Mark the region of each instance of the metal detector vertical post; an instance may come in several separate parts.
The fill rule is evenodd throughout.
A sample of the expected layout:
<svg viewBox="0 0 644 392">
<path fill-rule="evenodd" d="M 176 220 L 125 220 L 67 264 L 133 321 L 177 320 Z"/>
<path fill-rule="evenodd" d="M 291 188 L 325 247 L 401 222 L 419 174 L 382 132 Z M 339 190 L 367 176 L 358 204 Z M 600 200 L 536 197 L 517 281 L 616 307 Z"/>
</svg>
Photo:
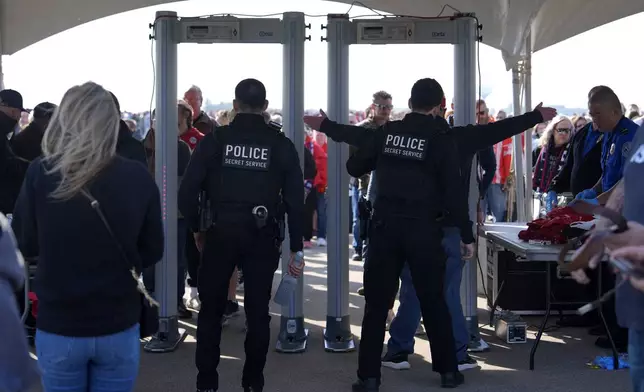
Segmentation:
<svg viewBox="0 0 644 392">
<path fill-rule="evenodd" d="M 178 212 L 177 199 L 178 179 L 177 146 L 178 140 L 176 131 L 177 117 L 176 101 L 177 93 L 177 42 L 175 36 L 177 21 L 177 13 L 168 11 L 156 12 L 154 27 L 154 38 L 156 42 L 156 112 L 155 169 L 155 178 L 160 191 L 165 242 L 163 258 L 155 267 L 155 295 L 160 305 L 159 332 L 143 348 L 150 352 L 173 352 L 186 335 L 186 331 L 178 329 L 177 308 L 177 229 Z"/>
<path fill-rule="evenodd" d="M 293 142 L 300 158 L 300 165 L 303 166 L 304 142 L 304 124 L 302 120 L 304 113 L 304 74 L 305 28 L 305 17 L 303 13 L 297 12 L 288 12 L 283 15 L 283 114 L 284 130 L 286 134 Z M 276 347 L 277 352 L 292 353 L 306 351 L 308 331 L 304 326 L 303 309 L 303 276 L 299 277 L 296 291 L 291 296 L 288 306 L 282 306 L 280 325 L 280 330 Z M 287 273 L 290 253 L 290 240 L 287 234 L 282 245 L 282 274 Z"/>
<path fill-rule="evenodd" d="M 475 19 L 471 17 L 463 19 L 456 24 L 457 39 L 454 48 L 454 69 L 455 103 L 455 126 L 462 126 L 475 123 L 475 104 L 477 99 L 476 90 L 476 43 L 478 39 L 478 30 Z M 477 272 L 476 265 L 468 262 L 464 264 L 461 288 L 461 302 L 463 306 L 463 311 L 468 327 L 471 336 L 479 338 L 477 308 Z M 471 170 L 471 177 L 469 195 L 470 219 L 475 223 L 477 216 L 477 206 L 479 198 L 479 193 L 477 181 L 478 173 L 477 163 L 474 159 Z"/>
<path fill-rule="evenodd" d="M 347 224 L 349 217 L 349 205 L 347 195 L 349 177 L 344 164 L 349 157 L 348 145 L 335 142 L 329 139 L 328 144 L 328 229 L 327 238 L 328 242 L 327 253 L 327 312 L 326 327 L 324 331 L 325 350 L 335 352 L 355 351 L 355 345 L 350 328 L 349 305 L 349 232 Z M 347 124 L 349 119 L 349 36 L 352 25 L 347 15 L 329 15 L 327 27 L 328 55 L 328 101 L 327 108 L 329 117 L 337 122 Z"/>
</svg>

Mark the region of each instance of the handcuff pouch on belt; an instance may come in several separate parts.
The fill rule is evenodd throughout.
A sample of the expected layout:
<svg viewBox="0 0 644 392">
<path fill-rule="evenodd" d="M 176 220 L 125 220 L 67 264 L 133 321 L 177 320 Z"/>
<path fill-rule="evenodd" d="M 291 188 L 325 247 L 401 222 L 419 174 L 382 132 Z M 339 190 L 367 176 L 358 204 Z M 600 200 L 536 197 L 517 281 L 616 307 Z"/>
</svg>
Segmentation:
<svg viewBox="0 0 644 392">
<path fill-rule="evenodd" d="M 285 236 L 285 222 L 283 209 L 281 203 L 275 216 L 269 217 L 269 211 L 265 206 L 261 205 L 255 206 L 252 211 L 252 213 L 257 229 L 260 230 L 267 228 L 271 229 L 275 230 L 275 244 L 276 248 L 280 248 Z"/>
<path fill-rule="evenodd" d="M 258 229 L 262 229 L 266 227 L 268 218 L 268 210 L 265 206 L 261 205 L 257 205 L 259 206 L 255 206 L 252 210 L 252 213 L 256 226 Z"/>
<path fill-rule="evenodd" d="M 359 199 L 358 204 L 358 213 L 360 233 L 360 241 L 366 241 L 371 227 L 373 210 L 370 200 L 369 202 L 364 196 Z"/>
</svg>

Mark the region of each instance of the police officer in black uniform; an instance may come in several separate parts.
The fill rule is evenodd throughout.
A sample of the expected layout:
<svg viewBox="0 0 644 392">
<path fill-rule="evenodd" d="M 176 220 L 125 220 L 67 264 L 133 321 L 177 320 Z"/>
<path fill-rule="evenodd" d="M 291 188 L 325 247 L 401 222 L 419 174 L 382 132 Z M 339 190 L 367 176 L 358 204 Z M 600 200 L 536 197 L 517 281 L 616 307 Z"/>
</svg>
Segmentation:
<svg viewBox="0 0 644 392">
<path fill-rule="evenodd" d="M 443 285 L 446 263 L 446 256 L 441 245 L 443 220 L 448 214 L 460 228 L 463 244 L 469 254 L 473 253 L 474 238 L 465 197 L 459 181 L 453 181 L 461 176 L 456 145 L 445 120 L 436 118 L 443 96 L 442 88 L 434 79 L 422 79 L 413 86 L 409 103 L 412 110 L 402 121 L 394 121 L 368 134 L 347 163 L 347 170 L 352 177 L 359 177 L 374 170 L 378 173 L 376 181 L 379 191 L 376 197 L 369 236 L 368 263 L 365 267 L 364 283 L 366 304 L 363 321 L 359 357 L 358 380 L 353 386 L 354 391 L 367 392 L 378 391 L 380 383 L 380 359 L 385 331 L 385 323 L 390 304 L 396 294 L 398 277 L 405 262 L 409 263 L 415 288 L 421 304 L 421 309 L 432 351 L 433 370 L 441 374 L 442 387 L 455 387 L 464 381 L 463 375 L 458 371 L 450 315 L 445 301 Z M 329 127 L 330 121 L 325 120 L 323 130 Z"/>
<path fill-rule="evenodd" d="M 421 79 L 414 85 L 409 103 L 412 112 L 402 121 L 391 122 L 372 133 L 359 128 L 337 124 L 324 118 L 305 117 L 305 122 L 312 127 L 326 133 L 336 142 L 347 142 L 360 148 L 347 162 L 348 173 L 353 176 L 377 169 L 379 193 L 375 201 L 370 241 L 374 246 L 369 251 L 370 265 L 366 268 L 364 276 L 366 304 L 359 361 L 358 381 L 353 387 L 355 391 L 377 391 L 380 383 L 380 359 L 388 304 L 395 297 L 397 280 L 404 261 L 409 263 L 431 345 L 434 370 L 440 373 L 442 387 L 452 388 L 462 383 L 464 378 L 457 370 L 451 323 L 443 295 L 443 280 L 446 258 L 441 247 L 441 226 L 457 226 L 461 231 L 464 258 L 472 257 L 474 237 L 468 215 L 467 197 L 469 186 L 469 171 L 474 153 L 556 114 L 555 109 L 538 107 L 533 112 L 497 123 L 479 127 L 458 127 L 449 131 L 449 126 L 439 113 L 444 91 L 434 79 Z M 465 182 L 462 174 L 463 169 L 468 176 Z M 371 265 L 372 257 L 378 261 Z"/>
<path fill-rule="evenodd" d="M 442 387 L 455 387 L 464 381 L 463 375 L 458 372 L 450 315 L 445 301 L 443 288 L 446 263 L 446 256 L 441 245 L 442 233 L 442 221 L 447 213 L 460 228 L 463 244 L 470 256 L 474 251 L 472 225 L 469 219 L 467 204 L 459 182 L 452 180 L 460 176 L 459 159 L 455 142 L 446 123 L 438 121 L 431 113 L 440 108 L 444 91 L 434 79 L 424 79 L 417 82 L 412 89 L 410 104 L 413 112 L 400 121 L 391 122 L 386 126 L 378 129 L 368 141 L 356 151 L 347 163 L 347 171 L 355 178 L 376 169 L 378 176 L 376 180 L 379 191 L 374 204 L 372 230 L 369 236 L 368 263 L 364 278 L 366 303 L 359 357 L 358 381 L 353 387 L 354 391 L 377 391 L 380 379 L 380 357 L 385 331 L 385 323 L 389 305 L 396 294 L 398 277 L 405 262 L 409 263 L 415 288 L 420 301 L 423 318 L 432 349 L 433 370 L 441 374 Z"/>
<path fill-rule="evenodd" d="M 237 261 L 243 267 L 245 282 L 245 296 L 244 301 L 248 327 L 245 344 L 246 360 L 243 371 L 242 386 L 246 392 L 262 391 L 264 384 L 263 370 L 265 365 L 270 336 L 269 302 L 274 274 L 278 266 L 281 245 L 280 214 L 282 204 L 288 216 L 291 258 L 289 273 L 297 277 L 302 271 L 292 264 L 295 253 L 302 250 L 303 201 L 304 197 L 303 176 L 298 155 L 294 145 L 281 131 L 279 127 L 265 122 L 262 113 L 267 107 L 265 86 L 254 78 L 240 81 L 235 90 L 234 108 L 238 113 L 230 125 L 221 127 L 205 136 L 194 151 L 179 190 L 179 208 L 195 234 L 195 240 L 203 255 L 198 284 L 201 307 L 198 322 L 196 358 L 198 391 L 218 391 L 217 367 L 220 359 L 221 320 L 225 310 L 229 279 Z M 199 232 L 198 195 L 203 188 L 212 206 L 212 225 L 204 232 Z"/>
</svg>

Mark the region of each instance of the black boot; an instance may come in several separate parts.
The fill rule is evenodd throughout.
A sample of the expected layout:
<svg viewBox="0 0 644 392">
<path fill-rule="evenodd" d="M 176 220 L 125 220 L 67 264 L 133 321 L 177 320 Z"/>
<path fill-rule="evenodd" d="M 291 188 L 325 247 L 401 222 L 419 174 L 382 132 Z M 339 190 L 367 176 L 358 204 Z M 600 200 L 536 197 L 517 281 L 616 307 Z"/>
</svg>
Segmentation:
<svg viewBox="0 0 644 392">
<path fill-rule="evenodd" d="M 464 377 L 462 373 L 457 371 L 455 372 L 445 373 L 441 374 L 441 388 L 455 388 L 460 385 L 464 383 Z"/>
<path fill-rule="evenodd" d="M 358 379 L 352 386 L 352 392 L 378 392 L 380 383 L 378 379 L 374 378 L 369 378 L 367 379 Z"/>
</svg>

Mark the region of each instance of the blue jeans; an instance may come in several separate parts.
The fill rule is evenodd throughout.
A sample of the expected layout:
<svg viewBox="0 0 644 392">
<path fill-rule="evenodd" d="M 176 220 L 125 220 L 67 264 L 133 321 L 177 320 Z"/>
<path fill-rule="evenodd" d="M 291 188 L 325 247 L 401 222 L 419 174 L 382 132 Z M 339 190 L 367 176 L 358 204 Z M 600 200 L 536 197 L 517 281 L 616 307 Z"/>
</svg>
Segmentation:
<svg viewBox="0 0 644 392">
<path fill-rule="evenodd" d="M 326 239 L 326 231 L 327 219 L 326 210 L 327 204 L 326 193 L 317 191 L 317 235 L 318 239 L 322 238 Z"/>
<path fill-rule="evenodd" d="M 629 358 L 630 372 L 633 388 L 633 392 L 644 392 L 644 331 L 629 329 L 628 350 Z"/>
<path fill-rule="evenodd" d="M 455 228 L 445 228 L 442 243 L 448 258 L 445 273 L 445 297 L 452 321 L 453 332 L 455 341 L 458 361 L 464 360 L 467 353 L 467 348 L 470 338 L 461 304 L 460 291 L 464 263 L 462 259 L 460 245 L 461 239 L 459 230 Z M 390 338 L 388 342 L 388 354 L 406 353 L 410 354 L 414 352 L 414 335 L 421 319 L 420 304 L 413 286 L 411 275 L 409 268 L 406 264 L 401 273 L 401 284 L 399 296 L 400 305 L 397 313 L 390 326 Z"/>
<path fill-rule="evenodd" d="M 186 265 L 185 248 L 188 230 L 184 219 L 180 218 L 177 224 L 177 259 L 178 263 L 177 268 L 177 290 L 178 304 L 182 304 L 182 299 L 185 293 Z M 154 293 L 155 289 L 155 266 L 151 266 L 143 271 L 143 278 L 145 287 L 149 292 Z"/>
<path fill-rule="evenodd" d="M 351 186 L 351 198 L 352 216 L 353 220 L 352 221 L 353 247 L 356 252 L 362 253 L 363 244 L 360 238 L 360 226 L 358 212 L 358 203 L 362 194 L 360 190 L 356 179 L 356 185 Z"/>
<path fill-rule="evenodd" d="M 42 371 L 42 383 L 44 392 L 133 392 L 138 373 L 140 356 L 139 324 L 126 330 L 112 335 L 85 338 L 61 336 L 37 330 L 35 341 L 39 365 Z"/>
<path fill-rule="evenodd" d="M 507 203 L 507 194 L 504 192 L 501 184 L 491 184 L 486 193 L 485 200 L 483 205 L 486 206 L 486 212 L 489 213 L 495 217 L 497 222 L 502 222 L 506 221 Z"/>
</svg>

